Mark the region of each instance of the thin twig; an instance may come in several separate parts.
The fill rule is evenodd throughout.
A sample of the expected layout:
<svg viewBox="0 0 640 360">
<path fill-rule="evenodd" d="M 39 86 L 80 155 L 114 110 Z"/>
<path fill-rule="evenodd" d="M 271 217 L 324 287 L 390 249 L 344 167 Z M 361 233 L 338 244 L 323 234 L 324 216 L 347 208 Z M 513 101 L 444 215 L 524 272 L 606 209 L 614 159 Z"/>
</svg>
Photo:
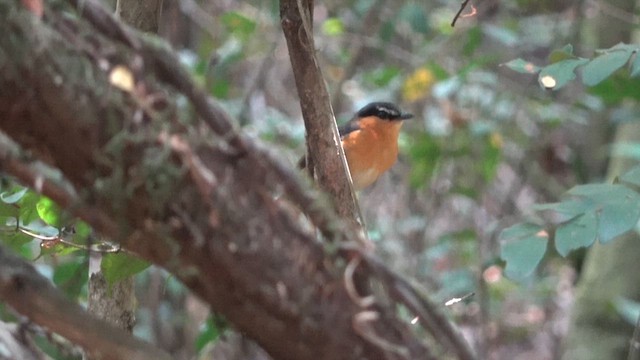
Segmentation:
<svg viewBox="0 0 640 360">
<path fill-rule="evenodd" d="M 471 0 L 464 0 L 460 7 L 460 8 L 454 17 L 451 24 L 451 27 L 454 27 L 459 17 L 460 19 L 462 12 L 465 8 L 469 2 Z"/>
</svg>

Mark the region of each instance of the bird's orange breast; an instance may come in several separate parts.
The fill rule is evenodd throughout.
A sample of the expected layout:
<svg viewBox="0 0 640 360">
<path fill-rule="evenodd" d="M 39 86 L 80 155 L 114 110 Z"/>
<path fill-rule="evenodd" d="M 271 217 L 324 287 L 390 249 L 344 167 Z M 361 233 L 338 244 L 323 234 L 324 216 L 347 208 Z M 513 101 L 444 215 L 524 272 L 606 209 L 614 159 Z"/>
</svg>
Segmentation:
<svg viewBox="0 0 640 360">
<path fill-rule="evenodd" d="M 360 129 L 350 133 L 343 137 L 342 142 L 352 178 L 354 188 L 358 190 L 362 189 L 370 185 L 377 180 L 380 175 L 386 171 L 396 162 L 398 153 L 398 146 L 397 142 L 400 129 L 402 125 L 402 121 L 386 121 L 372 117 L 362 119 L 359 124 Z"/>
</svg>

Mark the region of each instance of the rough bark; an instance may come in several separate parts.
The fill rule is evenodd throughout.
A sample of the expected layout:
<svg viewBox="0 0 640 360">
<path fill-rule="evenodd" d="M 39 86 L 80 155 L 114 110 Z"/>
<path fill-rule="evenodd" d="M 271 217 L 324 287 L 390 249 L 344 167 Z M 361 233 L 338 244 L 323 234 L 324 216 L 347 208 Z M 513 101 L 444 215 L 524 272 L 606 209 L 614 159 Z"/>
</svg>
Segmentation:
<svg viewBox="0 0 640 360">
<path fill-rule="evenodd" d="M 38 273 L 34 267 L 23 260 L 7 252 L 4 248 L 0 246 L 0 301 L 5 302 L 34 322 L 43 326 L 64 336 L 69 340 L 83 347 L 94 359 L 113 360 L 121 359 L 144 360 L 169 360 L 170 356 L 148 344 L 132 337 L 127 333 L 113 327 L 107 323 L 91 316 L 77 304 L 70 301 L 60 292 L 55 289 L 48 280 Z M 30 359 L 22 356 L 13 359 Z M 27 346 L 21 346 L 22 350 L 27 351 Z"/>
<path fill-rule="evenodd" d="M 320 68 L 316 59 L 312 25 L 313 13 L 313 0 L 282 0 L 280 4 L 280 10 L 281 22 L 287 43 L 307 134 L 307 167 L 321 188 L 329 194 L 338 213 L 346 219 L 353 223 L 354 227 L 361 229 L 363 222 L 359 213 L 358 206 L 349 178 L 348 168 L 344 154 L 340 144 L 340 138 L 328 91 Z"/>
<path fill-rule="evenodd" d="M 162 11 L 163 0 L 117 0 L 116 14 L 121 18 L 123 22 L 143 32 L 157 33 L 159 28 L 159 22 Z"/>
<path fill-rule="evenodd" d="M 359 235 L 336 215 L 332 207 L 324 205 L 323 196 L 306 186 L 298 174 L 235 129 L 230 119 L 195 86 L 170 50 L 141 38 L 121 25 L 92 0 L 71 0 L 57 3 L 55 10 L 47 7 L 43 19 L 36 18 L 10 0 L 0 0 L 0 30 L 0 58 L 6 60 L 0 71 L 0 130 L 17 142 L 0 141 L 0 169 L 42 192 L 72 213 L 90 223 L 95 230 L 121 244 L 124 249 L 165 268 L 276 359 L 433 359 L 436 349 L 464 360 L 474 356 L 443 314 L 407 283 L 370 255 L 348 243 Z M 416 316 L 433 341 L 424 344 L 425 337 L 396 312 L 400 305 Z M 374 294 L 358 294 L 352 283 L 355 271 L 365 280 L 378 284 Z M 51 179 L 32 165 L 36 159 L 60 171 L 61 177 Z M 115 69 L 133 74 L 134 86 L 126 87 L 112 79 Z M 197 119 L 175 105 L 177 96 L 187 100 Z M 77 11 L 79 18 L 66 15 Z"/>
</svg>

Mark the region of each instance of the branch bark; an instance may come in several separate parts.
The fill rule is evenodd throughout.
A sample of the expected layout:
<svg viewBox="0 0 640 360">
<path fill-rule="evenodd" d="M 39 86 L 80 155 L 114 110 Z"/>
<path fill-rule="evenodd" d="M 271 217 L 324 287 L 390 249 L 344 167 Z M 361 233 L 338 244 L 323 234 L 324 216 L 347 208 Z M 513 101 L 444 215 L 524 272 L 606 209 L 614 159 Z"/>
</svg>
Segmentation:
<svg viewBox="0 0 640 360">
<path fill-rule="evenodd" d="M 125 332 L 117 329 L 105 322 L 91 316 L 77 304 L 68 300 L 29 264 L 17 257 L 9 254 L 4 248 L 0 246 L 0 300 L 10 305 L 16 310 L 26 316 L 32 321 L 62 335 L 71 341 L 81 346 L 97 359 L 134 359 L 138 360 L 171 359 L 169 355 L 142 341 L 136 339 Z"/>
<path fill-rule="evenodd" d="M 432 359 L 436 346 L 462 360 L 474 357 L 446 318 L 420 296 L 414 288 L 358 248 L 347 244 L 358 237 L 352 226 L 346 226 L 319 194 L 304 184 L 295 170 L 289 168 L 258 144 L 237 131 L 228 116 L 217 107 L 195 85 L 169 49 L 143 39 L 122 26 L 94 1 L 68 0 L 73 7 L 46 8 L 43 20 L 35 19 L 11 2 L 2 5 L 10 11 L 0 14 L 0 31 L 10 36 L 0 37 L 0 54 L 10 54 L 0 76 L 0 128 L 19 145 L 0 140 L 0 168 L 41 191 L 109 238 L 121 243 L 123 248 L 169 270 L 247 336 L 256 340 L 274 359 Z M 363 301 L 354 291 L 347 267 L 358 267 L 355 258 L 363 262 L 359 272 L 365 281 L 381 285 Z M 437 340 L 427 346 L 409 322 L 396 312 L 401 305 L 420 317 L 425 330 Z M 114 68 L 131 72 L 135 85 L 129 89 L 116 86 L 110 79 Z M 59 170 L 64 179 L 48 178 L 33 165 L 33 156 Z M 178 97 L 186 98 L 199 119 L 185 118 L 174 101 Z M 78 18 L 65 15 L 76 10 Z"/>
<path fill-rule="evenodd" d="M 341 144 L 340 138 L 328 91 L 321 71 L 316 59 L 312 28 L 313 0 L 281 0 L 280 5 L 280 12 L 282 28 L 285 35 L 307 134 L 307 163 L 311 174 L 315 176 L 321 189 L 330 194 L 338 213 L 353 224 L 356 229 L 362 230 L 364 222 L 359 211 L 357 201 L 351 184 L 349 171 Z"/>
</svg>

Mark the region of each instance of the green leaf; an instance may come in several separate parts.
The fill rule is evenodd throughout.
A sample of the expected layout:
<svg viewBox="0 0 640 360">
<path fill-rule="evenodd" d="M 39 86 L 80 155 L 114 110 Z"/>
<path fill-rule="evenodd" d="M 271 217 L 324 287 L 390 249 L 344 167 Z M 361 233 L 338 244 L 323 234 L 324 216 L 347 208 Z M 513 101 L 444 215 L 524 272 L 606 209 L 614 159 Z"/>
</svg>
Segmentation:
<svg viewBox="0 0 640 360">
<path fill-rule="evenodd" d="M 363 74 L 363 78 L 367 81 L 380 88 L 388 86 L 394 78 L 401 74 L 401 70 L 397 67 L 393 66 L 385 66 Z"/>
<path fill-rule="evenodd" d="M 557 63 L 557 62 L 569 59 L 574 59 L 575 57 L 573 54 L 573 46 L 570 44 L 566 44 L 562 49 L 558 49 L 554 50 L 550 53 L 548 58 L 550 63 Z"/>
<path fill-rule="evenodd" d="M 606 243 L 630 230 L 634 228 L 640 218 L 640 194 L 622 185 L 616 184 L 591 184 L 585 185 L 577 186 L 568 191 L 568 194 L 574 196 L 588 200 L 588 208 L 587 212 L 593 212 L 598 221 L 598 238 L 601 243 Z"/>
<path fill-rule="evenodd" d="M 539 72 L 541 68 L 537 66 L 530 62 L 520 58 L 518 58 L 502 64 L 510 69 L 515 71 L 521 73 L 533 74 Z"/>
<path fill-rule="evenodd" d="M 22 188 L 22 189 L 11 192 L 4 192 L 0 194 L 0 200 L 5 203 L 8 204 L 14 204 L 21 200 L 23 196 L 27 193 L 28 189 L 29 188 Z"/>
<path fill-rule="evenodd" d="M 324 21 L 322 25 L 322 31 L 325 35 L 332 36 L 338 36 L 344 34 L 344 25 L 341 19 L 333 17 Z"/>
<path fill-rule="evenodd" d="M 466 40 L 462 48 L 465 57 L 470 58 L 479 47 L 482 43 L 483 36 L 481 26 L 475 26 L 466 31 Z"/>
<path fill-rule="evenodd" d="M 574 71 L 579 66 L 586 64 L 589 60 L 581 58 L 576 59 L 570 59 L 561 61 L 547 66 L 542 69 L 539 74 L 539 80 L 543 83 L 542 78 L 550 77 L 554 79 L 556 85 L 549 87 L 545 85 L 543 86 L 556 90 L 562 87 L 572 80 L 575 79 L 576 75 Z"/>
<path fill-rule="evenodd" d="M 542 259 L 546 251 L 548 242 L 548 238 L 542 227 L 538 225 L 529 223 L 521 223 L 508 228 L 502 231 L 499 237 L 501 248 L 501 258 L 506 261 L 507 265 L 505 272 L 508 276 L 518 279 L 530 275 Z"/>
<path fill-rule="evenodd" d="M 256 28 L 256 22 L 240 13 L 238 12 L 233 11 L 225 13 L 221 17 L 221 21 L 227 28 L 230 32 L 234 34 L 239 35 L 244 38 L 246 38 L 254 32 Z"/>
<path fill-rule="evenodd" d="M 17 217 L 19 213 L 19 208 L 13 204 L 8 204 L 2 201 L 0 201 L 0 218 L 5 217 Z M 0 225 L 4 224 L 4 222 L 3 221 Z"/>
<path fill-rule="evenodd" d="M 481 172 L 486 182 L 487 181 L 491 181 L 495 176 L 502 157 L 502 150 L 501 145 L 490 139 L 492 139 L 499 135 L 493 134 L 495 135 L 487 137 L 487 145 L 484 151 L 481 164 Z"/>
<path fill-rule="evenodd" d="M 20 199 L 19 203 L 20 209 L 19 213 L 20 221 L 23 223 L 31 223 L 35 221 L 40 219 L 39 215 L 38 215 L 36 206 L 41 196 L 33 191 L 29 191 Z"/>
<path fill-rule="evenodd" d="M 425 133 L 419 136 L 413 144 L 409 147 L 408 152 L 411 160 L 410 183 L 413 187 L 418 188 L 422 187 L 430 180 L 438 165 L 442 155 L 442 151 L 435 137 Z"/>
<path fill-rule="evenodd" d="M 101 269 L 109 285 L 111 286 L 117 282 L 141 272 L 150 266 L 149 263 L 137 257 L 123 253 L 109 253 L 104 256 L 101 263 Z"/>
<path fill-rule="evenodd" d="M 36 205 L 37 212 L 39 216 L 43 221 L 49 225 L 58 227 L 62 226 L 62 215 L 60 207 L 54 202 L 50 199 L 44 196 L 42 196 Z"/>
<path fill-rule="evenodd" d="M 608 105 L 615 105 L 620 103 L 627 99 L 632 99 L 636 101 L 640 101 L 640 91 L 637 90 L 640 88 L 640 77 L 631 78 L 621 70 L 620 72 L 616 72 L 610 77 L 595 86 L 588 89 L 589 93 L 599 97 Z"/>
<path fill-rule="evenodd" d="M 565 256 L 573 250 L 583 247 L 587 247 L 591 245 L 595 242 L 596 238 L 598 221 L 594 212 L 589 212 L 565 223 L 559 226 L 555 234 L 555 243 L 557 251 L 560 255 Z"/>
<path fill-rule="evenodd" d="M 81 294 L 88 279 L 88 265 L 86 261 L 86 257 L 77 257 L 72 261 L 64 262 L 54 267 L 53 280 L 57 287 L 62 289 L 66 294 L 72 298 L 76 298 Z"/>
<path fill-rule="evenodd" d="M 632 169 L 621 176 L 620 179 L 623 183 L 624 182 L 637 186 L 640 186 L 640 166 L 637 166 Z"/>
<path fill-rule="evenodd" d="M 211 343 L 218 339 L 226 330 L 228 328 L 228 324 L 223 318 L 216 314 L 213 314 L 213 316 L 207 319 L 196 340 L 196 350 L 199 352 L 203 350 L 207 344 Z"/>
<path fill-rule="evenodd" d="M 551 210 L 562 216 L 560 220 L 561 222 L 568 221 L 584 213 L 589 210 L 589 204 L 584 201 L 577 199 L 571 199 L 556 203 L 537 204 L 532 207 L 534 210 L 539 211 Z"/>
<path fill-rule="evenodd" d="M 633 52 L 631 51 L 619 50 L 609 52 L 597 57 L 584 66 L 582 70 L 582 75 L 583 83 L 588 86 L 593 86 L 601 82 L 612 74 L 626 64 Z"/>
</svg>

